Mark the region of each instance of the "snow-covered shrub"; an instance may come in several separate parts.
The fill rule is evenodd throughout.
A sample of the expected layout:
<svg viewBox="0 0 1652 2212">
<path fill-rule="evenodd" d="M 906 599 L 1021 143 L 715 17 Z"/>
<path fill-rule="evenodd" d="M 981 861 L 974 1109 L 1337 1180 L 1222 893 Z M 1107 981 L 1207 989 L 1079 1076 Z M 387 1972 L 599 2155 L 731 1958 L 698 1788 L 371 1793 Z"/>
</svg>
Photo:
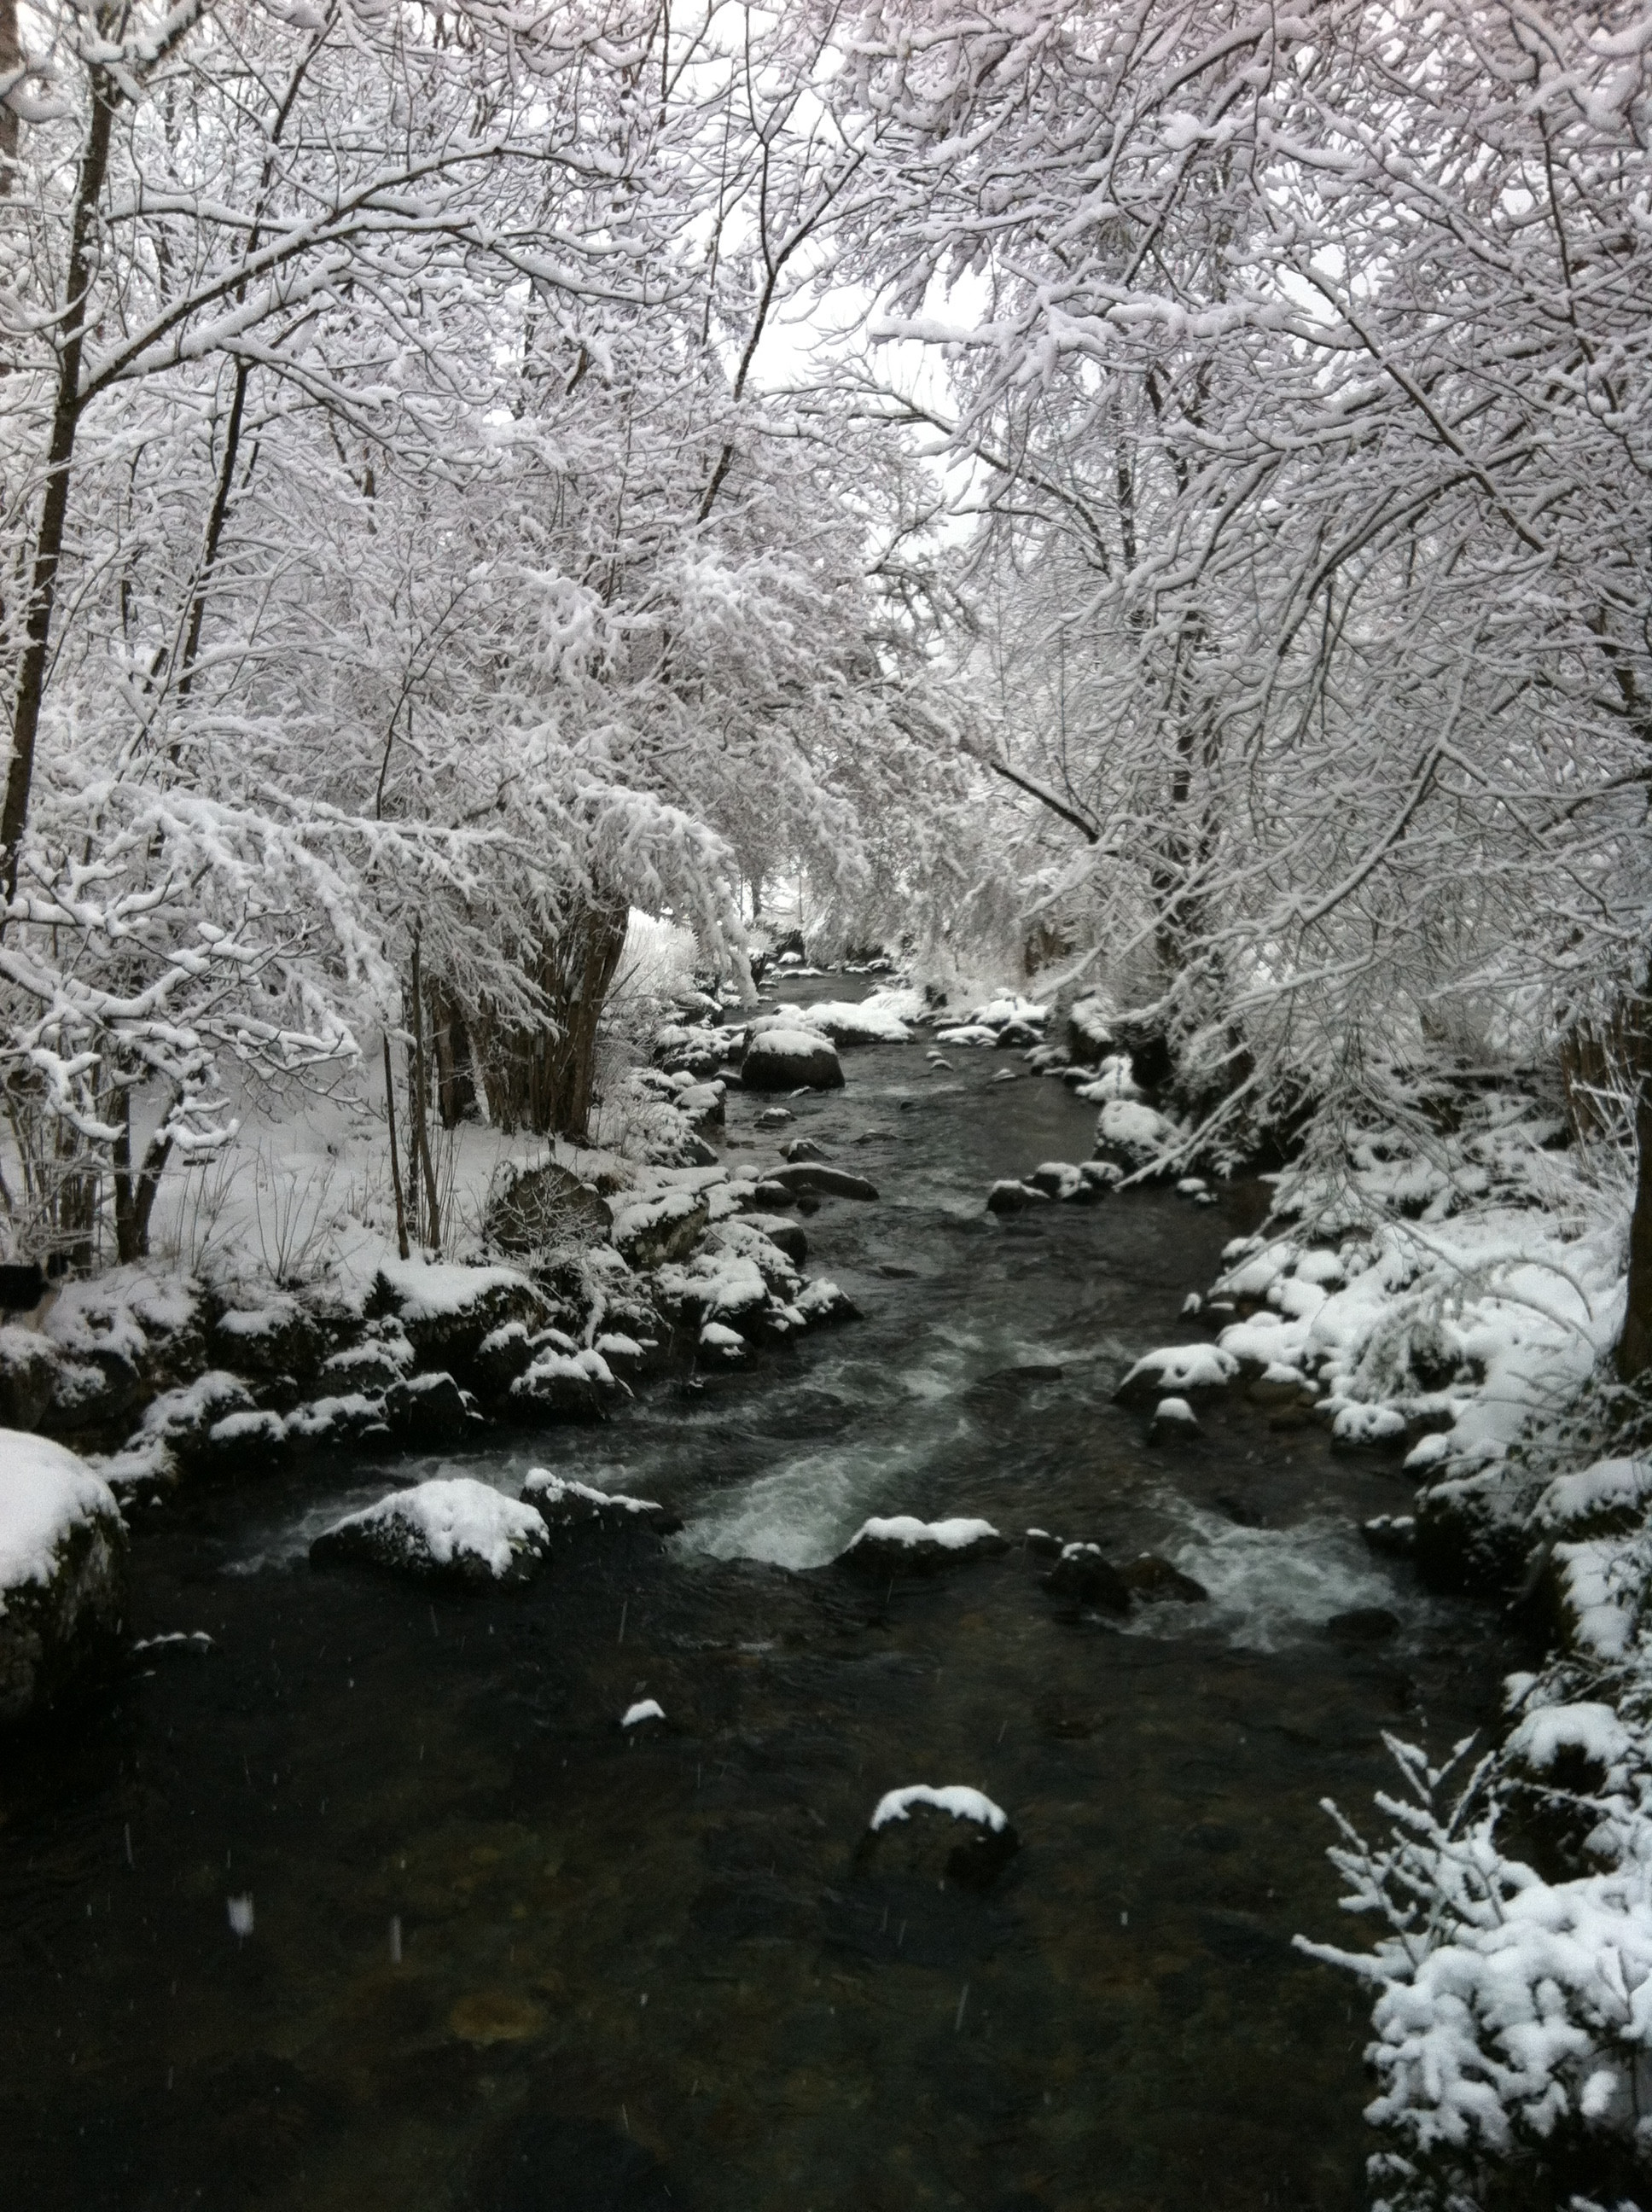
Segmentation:
<svg viewBox="0 0 1652 2212">
<path fill-rule="evenodd" d="M 1496 1753 L 1476 1757 L 1472 1739 L 1438 1769 L 1418 1748 L 1388 1739 L 1406 1791 L 1376 1801 L 1392 1825 L 1386 1840 L 1370 1844 L 1331 1805 L 1343 1841 L 1329 1855 L 1351 1887 L 1344 1909 L 1378 1918 L 1387 1928 L 1369 1953 L 1297 1937 L 1307 1954 L 1357 1974 L 1374 1990 L 1373 2039 L 1366 2055 L 1380 2085 L 1366 2116 L 1394 2144 L 1371 2161 L 1376 2212 L 1462 2212 L 1480 2202 L 1478 2185 L 1489 2163 L 1529 2170 L 1533 2204 L 1564 2202 L 1572 2189 L 1606 2183 L 1614 2194 L 1652 2145 L 1652 2118 L 1643 2118 L 1652 2086 L 1652 1826 L 1639 1813 L 1649 1778 L 1643 1750 L 1627 1757 L 1625 1734 L 1606 1707 L 1571 1708 L 1576 1744 L 1593 1758 L 1600 1790 L 1588 1808 L 1604 1819 L 1618 1814 L 1600 1869 L 1552 1881 L 1501 1849 L 1496 1833 L 1508 1787 L 1504 1760 Z M 1633 1833 L 1620 1822 L 1633 1804 Z"/>
</svg>

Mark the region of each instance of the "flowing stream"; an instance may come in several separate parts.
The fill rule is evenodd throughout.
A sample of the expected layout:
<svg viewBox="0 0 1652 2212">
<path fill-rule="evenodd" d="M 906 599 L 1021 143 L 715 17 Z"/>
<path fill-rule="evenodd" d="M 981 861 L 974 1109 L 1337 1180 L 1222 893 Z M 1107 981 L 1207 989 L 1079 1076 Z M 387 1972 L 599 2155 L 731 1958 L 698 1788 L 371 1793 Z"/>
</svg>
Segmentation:
<svg viewBox="0 0 1652 2212">
<path fill-rule="evenodd" d="M 918 1043 L 845 1053 L 846 1091 L 794 1102 L 794 1127 L 881 1189 L 876 1205 L 826 1199 L 808 1219 L 809 1271 L 836 1279 L 864 1317 L 691 1386 L 664 1378 L 606 1427 L 510 1438 L 445 1460 L 333 1463 L 185 1498 L 147 1516 L 134 1551 L 136 1632 L 209 1632 L 213 1648 L 154 1648 L 104 1705 L 8 1750 L 0 1778 L 0 2168 L 18 2212 L 713 2212 L 1352 2208 L 1363 2202 L 1365 2014 L 1357 1985 L 1292 1950 L 1297 1930 L 1359 1945 L 1324 1856 L 1327 1794 L 1365 1822 L 1391 1729 L 1442 1750 L 1486 1717 L 1514 1655 L 1491 1615 L 1431 1600 L 1358 1542 L 1356 1521 L 1407 1498 L 1394 1462 L 1347 1457 L 1239 1397 L 1205 1413 L 1200 1437 L 1157 1447 L 1110 1392 L 1138 1352 L 1195 1331 L 1178 1314 L 1266 1200 L 1252 1185 L 1203 1210 L 1168 1192 L 993 1219 L 981 1203 L 993 1177 L 1089 1153 L 1094 1112 L 1007 1054 L 962 1050 L 932 1073 Z M 471 1599 L 306 1565 L 309 1534 L 395 1480 L 458 1468 L 513 1488 L 536 1463 L 670 1503 L 688 1525 L 668 1548 L 552 1565 L 528 1591 Z M 868 1514 L 971 1515 L 1169 1558 L 1210 1589 L 1208 1605 L 1145 1607 L 1124 1626 L 1055 1604 L 1025 1550 L 926 1583 L 872 1588 L 827 1565 Z M 926 1826 L 856 1852 L 880 1794 L 910 1782 L 973 1784 L 1008 1811 L 1023 1848 L 984 1894 L 941 1881 Z M 731 1158 L 768 1157 L 753 1100 L 730 1096 Z M 1341 1642 L 1326 1621 L 1372 1606 L 1400 1618 L 1385 1642 Z M 649 1697 L 666 1722 L 623 1732 L 618 1716 Z"/>
</svg>

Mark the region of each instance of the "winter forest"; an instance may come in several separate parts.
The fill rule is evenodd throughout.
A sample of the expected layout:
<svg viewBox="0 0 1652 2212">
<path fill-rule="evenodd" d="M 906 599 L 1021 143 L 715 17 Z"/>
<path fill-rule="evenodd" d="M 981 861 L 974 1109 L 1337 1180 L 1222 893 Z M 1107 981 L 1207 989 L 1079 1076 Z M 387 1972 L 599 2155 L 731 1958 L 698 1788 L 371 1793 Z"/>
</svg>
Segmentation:
<svg viewBox="0 0 1652 2212">
<path fill-rule="evenodd" d="M 1085 2212 L 1637 2212 L 1652 2199 L 1652 27 L 1643 0 L 0 0 L 0 2140 L 19 2211 L 834 2211 L 921 2204 Z"/>
</svg>

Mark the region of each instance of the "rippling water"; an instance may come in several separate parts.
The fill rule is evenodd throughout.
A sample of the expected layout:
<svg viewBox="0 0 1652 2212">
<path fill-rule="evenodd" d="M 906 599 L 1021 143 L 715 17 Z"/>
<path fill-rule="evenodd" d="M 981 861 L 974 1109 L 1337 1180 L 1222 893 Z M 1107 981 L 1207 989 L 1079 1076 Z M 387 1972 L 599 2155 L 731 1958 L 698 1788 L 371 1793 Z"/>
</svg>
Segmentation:
<svg viewBox="0 0 1652 2212">
<path fill-rule="evenodd" d="M 1088 1152 L 1094 1115 L 1053 1081 L 994 1081 L 1011 1055 L 966 1052 L 933 1075 L 917 1045 L 846 1054 L 847 1091 L 798 1104 L 797 1126 L 881 1188 L 876 1206 L 827 1200 L 808 1223 L 811 1267 L 848 1289 L 865 1318 L 686 1391 L 666 1379 L 604 1429 L 506 1440 L 455 1461 L 319 1466 L 152 1513 L 136 1551 L 137 1633 L 210 1629 L 215 1656 L 167 1655 L 97 1711 L 6 1753 L 0 1784 L 0 2157 L 8 2203 L 94 2212 L 327 2207 L 327 2212 L 810 2212 L 810 2208 L 1351 2208 L 1361 2202 L 1363 2019 L 1355 1990 L 1291 1950 L 1294 1930 L 1339 1931 L 1321 1796 L 1361 1814 L 1383 1777 L 1383 1729 L 1447 1745 L 1485 1717 L 1511 1654 L 1487 1615 L 1431 1601 L 1357 1542 L 1355 1520 L 1405 1499 L 1391 1463 L 1345 1459 L 1240 1401 L 1207 1413 L 1199 1437 L 1155 1449 L 1109 1392 L 1137 1352 L 1186 1333 L 1178 1308 L 1262 1203 L 1248 1188 L 1205 1211 L 1162 1193 L 993 1221 L 981 1208 L 993 1176 Z M 513 1487 L 534 1463 L 670 1501 L 687 1524 L 669 1549 L 556 1567 L 526 1594 L 467 1601 L 307 1568 L 308 1536 L 340 1510 L 442 1464 Z M 1023 1551 L 926 1585 L 870 1589 L 825 1565 L 869 1513 L 984 1514 L 1016 1539 L 1029 1526 L 1169 1558 L 1210 1589 L 1207 1606 L 1145 1607 L 1123 1626 L 1053 1605 Z M 958 1887 L 920 1835 L 855 1848 L 882 1791 L 911 1781 L 972 1784 L 1009 1811 L 1023 1849 L 985 1894 Z M 1327 1638 L 1326 1620 L 1372 1605 L 1399 1615 L 1399 1633 L 1371 1648 Z M 751 1103 L 733 1099 L 727 1137 L 764 1158 Z M 667 1716 L 639 1740 L 617 1717 L 644 1696 Z"/>
</svg>

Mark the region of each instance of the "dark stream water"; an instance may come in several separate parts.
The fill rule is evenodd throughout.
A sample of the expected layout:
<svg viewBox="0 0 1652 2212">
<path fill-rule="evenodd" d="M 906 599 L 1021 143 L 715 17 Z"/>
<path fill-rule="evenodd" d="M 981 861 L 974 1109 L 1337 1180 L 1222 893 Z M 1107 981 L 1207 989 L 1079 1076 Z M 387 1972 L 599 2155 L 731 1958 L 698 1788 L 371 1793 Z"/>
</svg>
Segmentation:
<svg viewBox="0 0 1652 2212">
<path fill-rule="evenodd" d="M 1323 1856 L 1327 1793 L 1362 1819 L 1386 1776 L 1385 1727 L 1444 1747 L 1486 1717 L 1512 1656 L 1486 1615 L 1433 1602 L 1361 1549 L 1353 1523 L 1405 1498 L 1391 1466 L 1345 1458 L 1241 1401 L 1209 1415 L 1199 1439 L 1155 1449 L 1109 1392 L 1137 1352 L 1187 1334 L 1178 1309 L 1261 1206 L 1254 1187 L 1203 1211 L 1163 1193 L 994 1221 L 981 1208 L 992 1177 L 1089 1151 L 1094 1114 L 1054 1081 L 995 1081 L 1011 1055 L 966 1050 L 932 1075 L 917 1045 L 848 1054 L 846 1091 L 798 1105 L 797 1125 L 881 1187 L 877 1206 L 826 1200 L 809 1222 L 811 1270 L 839 1279 L 865 1317 L 685 1392 L 665 1380 L 604 1429 L 502 1442 L 457 1464 L 513 1486 L 533 1463 L 670 1501 L 689 1523 L 671 1551 L 554 1566 L 527 1593 L 466 1601 L 303 1564 L 312 1529 L 385 1486 L 386 1467 L 332 1466 L 191 1498 L 149 1516 L 135 1550 L 136 1632 L 210 1631 L 214 1655 L 161 1654 L 100 1706 L 6 1752 L 0 1778 L 0 2198 L 20 2211 L 766 2212 L 891 2208 L 1354 2208 L 1362 2199 L 1364 2011 L 1354 1985 L 1291 1951 L 1295 1930 L 1357 1940 Z M 1145 1608 L 1127 1630 L 1059 1610 L 1023 1553 L 889 1594 L 820 1566 L 875 1510 L 970 1514 L 1170 1556 L 1212 1591 L 1209 1606 Z M 882 1791 L 913 1781 L 975 1784 L 1009 1811 L 1024 1848 L 985 1895 L 940 1883 L 932 1846 L 901 1834 L 867 1863 L 854 1850 Z M 1327 1617 L 1375 1604 L 1401 1616 L 1398 1637 L 1348 1649 L 1322 1632 Z M 664 1705 L 668 1727 L 622 1735 L 618 1715 L 644 1695 Z M 753 1101 L 731 1098 L 728 1139 L 758 1145 Z M 230 1899 L 252 1899 L 252 1932 L 233 1931 Z"/>
</svg>

